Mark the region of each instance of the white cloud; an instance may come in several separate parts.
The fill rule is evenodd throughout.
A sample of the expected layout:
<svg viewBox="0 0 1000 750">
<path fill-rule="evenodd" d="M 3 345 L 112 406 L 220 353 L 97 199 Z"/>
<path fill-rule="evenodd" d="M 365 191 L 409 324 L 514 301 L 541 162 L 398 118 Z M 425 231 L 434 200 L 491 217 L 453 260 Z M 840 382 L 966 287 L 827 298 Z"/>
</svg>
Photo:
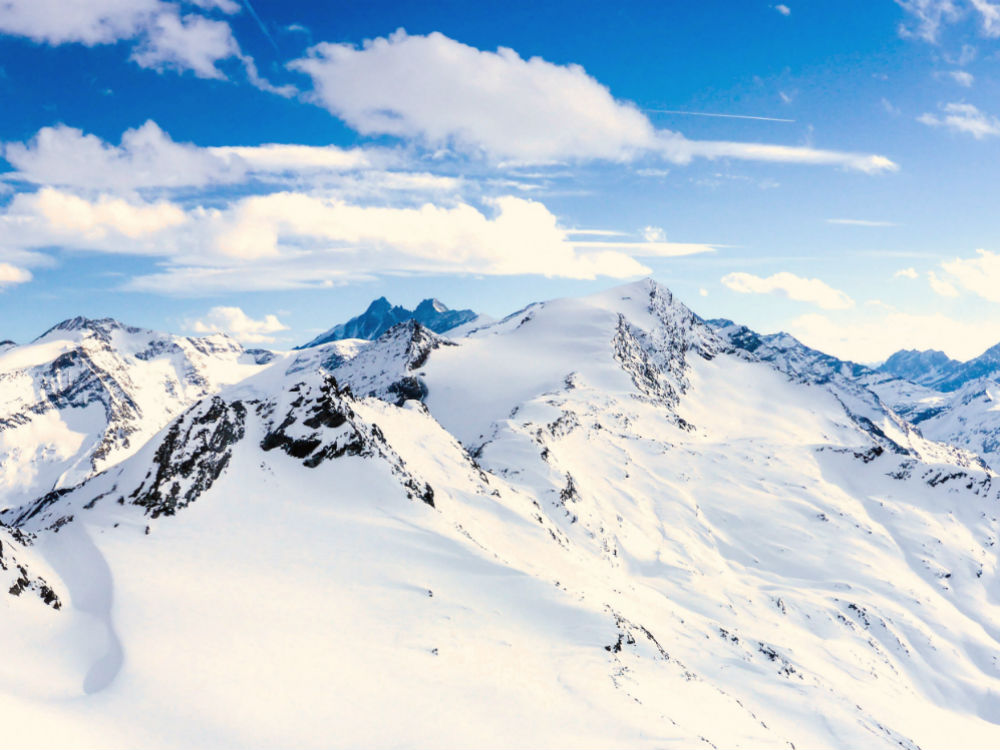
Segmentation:
<svg viewBox="0 0 1000 750">
<path fill-rule="evenodd" d="M 266 259 L 292 251 L 323 251 L 342 257 L 344 269 L 368 272 L 395 270 L 477 273 L 503 275 L 524 273 L 590 279 L 600 276 L 623 278 L 643 273 L 648 270 L 627 254 L 603 249 L 580 252 L 576 248 L 587 244 L 571 242 L 553 214 L 539 202 L 508 196 L 492 200 L 493 217 L 467 204 L 444 207 L 428 203 L 416 208 L 362 206 L 298 193 L 277 193 L 245 199 L 219 221 L 214 243 L 220 256 L 243 259 Z"/>
<path fill-rule="evenodd" d="M 896 0 L 897 4 L 914 17 L 917 26 L 911 27 L 901 23 L 899 28 L 900 34 L 905 37 L 916 37 L 935 44 L 943 27 L 960 19 L 970 13 L 978 19 L 982 35 L 994 38 L 1000 36 L 1000 5 L 992 0 L 928 0 Z"/>
<path fill-rule="evenodd" d="M 887 98 L 883 97 L 880 102 L 882 107 L 885 112 L 891 115 L 899 115 L 902 111 L 890 101 Z"/>
<path fill-rule="evenodd" d="M 779 292 L 793 300 L 813 303 L 825 309 L 846 309 L 854 306 L 854 301 L 845 293 L 831 287 L 821 280 L 800 277 L 788 272 L 780 272 L 765 278 L 742 272 L 735 272 L 726 275 L 720 280 L 726 287 L 736 292 L 745 293 L 765 294 Z"/>
<path fill-rule="evenodd" d="M 990 0 L 968 0 L 973 8 L 979 13 L 980 17 L 982 31 L 985 36 L 994 38 L 1000 36 L 1000 6 Z"/>
<path fill-rule="evenodd" d="M 0 226 L 8 244 L 20 243 L 27 248 L 51 245 L 133 253 L 148 252 L 143 246 L 128 242 L 145 239 L 152 235 L 178 227 L 187 222 L 188 218 L 179 207 L 164 201 L 149 203 L 140 202 L 130 203 L 120 198 L 104 195 L 93 201 L 53 188 L 44 188 L 35 193 L 22 193 L 15 197 Z"/>
<path fill-rule="evenodd" d="M 958 70 L 950 71 L 946 74 L 961 87 L 970 88 L 974 82 L 974 76 L 966 71 Z"/>
<path fill-rule="evenodd" d="M 897 4 L 914 17 L 916 21 L 916 28 L 901 24 L 898 30 L 903 37 L 917 37 L 932 43 L 936 43 L 941 27 L 956 20 L 961 16 L 960 7 L 952 0 L 896 0 Z"/>
<path fill-rule="evenodd" d="M 220 79 L 225 77 L 217 67 L 219 61 L 240 56 L 240 50 L 229 24 L 223 21 L 213 20 L 197 14 L 162 13 L 156 16 L 147 27 L 141 41 L 133 51 L 131 59 L 142 67 L 160 70 L 168 69 L 189 70 L 199 77 Z"/>
<path fill-rule="evenodd" d="M 111 43 L 136 36 L 155 15 L 167 11 L 171 6 L 161 0 L 88 0 L 84 2 L 67 2 L 63 0 L 4 0 L 0 5 L 0 32 L 27 37 L 36 42 L 55 45 L 75 42 L 90 46 Z"/>
<path fill-rule="evenodd" d="M 893 222 L 858 219 L 847 219 L 841 218 L 839 219 L 827 219 L 826 223 L 838 225 L 869 227 L 892 227 L 897 225 Z"/>
<path fill-rule="evenodd" d="M 26 37 L 36 42 L 54 45 L 73 43 L 95 46 L 125 41 L 133 44 L 131 59 L 141 66 L 158 70 L 171 69 L 190 71 L 202 78 L 224 78 L 217 66 L 219 62 L 235 58 L 242 63 L 250 83 L 258 88 L 285 96 L 291 96 L 296 90 L 291 86 L 276 87 L 260 77 L 252 59 L 242 53 L 227 21 L 208 18 L 200 12 L 183 12 L 193 6 L 203 12 L 219 11 L 230 14 L 241 11 L 241 6 L 234 0 L 185 0 L 181 3 L 164 0 L 1 0 L 0 5 L 0 33 Z"/>
<path fill-rule="evenodd" d="M 952 298 L 959 296 L 959 292 L 953 284 L 946 280 L 939 278 L 935 272 L 929 270 L 928 275 L 928 281 L 933 291 L 940 296 Z"/>
<path fill-rule="evenodd" d="M 978 249 L 976 257 L 964 259 L 958 258 L 941 264 L 942 269 L 951 276 L 955 283 L 985 299 L 994 302 L 1000 302 L 1000 254 L 981 249 Z"/>
<path fill-rule="evenodd" d="M 235 0 L 184 0 L 190 4 L 205 10 L 218 10 L 224 13 L 231 14 L 239 13 L 242 9 L 240 3 Z"/>
<path fill-rule="evenodd" d="M 648 242 L 666 242 L 666 235 L 663 229 L 660 227 L 650 225 L 645 227 L 643 230 L 643 237 Z"/>
<path fill-rule="evenodd" d="M 912 280 L 918 278 L 918 274 L 914 267 L 910 267 L 908 268 L 900 269 L 893 274 L 894 278 L 906 278 Z"/>
<path fill-rule="evenodd" d="M 213 183 L 234 182 L 244 179 L 246 170 L 242 164 L 221 158 L 210 151 L 188 144 L 176 143 L 152 121 L 147 121 L 143 126 L 124 131 L 119 147 L 109 144 L 98 137 L 64 125 L 42 128 L 28 144 L 10 143 L 4 147 L 3 156 L 18 170 L 17 177 L 37 184 L 120 190 L 148 187 L 202 186 Z"/>
<path fill-rule="evenodd" d="M 263 172 L 275 172 L 321 170 L 344 171 L 374 167 L 372 152 L 360 148 L 344 149 L 334 146 L 313 146 L 290 144 L 263 144 L 258 146 L 246 147 L 210 147 L 205 149 L 208 153 L 227 159 L 234 157 L 243 161 L 251 170 Z"/>
<path fill-rule="evenodd" d="M 707 297 L 709 294 L 708 290 L 704 288 L 700 288 L 699 291 L 699 295 L 703 297 Z"/>
<path fill-rule="evenodd" d="M 714 251 L 711 246 L 692 243 L 575 240 L 543 203 L 510 196 L 487 200 L 484 209 L 453 201 L 409 207 L 358 204 L 319 194 L 284 192 L 241 198 L 222 208 L 183 208 L 167 201 L 150 202 L 104 195 L 92 199 L 47 186 L 34 193 L 18 194 L 0 217 L 0 232 L 8 258 L 21 257 L 38 263 L 47 257 L 36 252 L 50 247 L 160 257 L 163 271 L 132 280 L 128 288 L 179 294 L 196 294 L 235 289 L 283 289 L 304 288 L 389 273 L 414 273 L 508 275 L 523 274 L 582 279 L 635 277 L 651 271 L 638 260 L 645 257 L 667 257 Z"/>
<path fill-rule="evenodd" d="M 29 281 L 33 278 L 31 273 L 26 269 L 4 262 L 0 262 L 0 288 L 15 284 L 25 283 Z"/>
<path fill-rule="evenodd" d="M 187 322 L 187 328 L 197 333 L 207 334 L 216 333 L 224 333 L 244 343 L 272 343 L 276 340 L 272 334 L 290 329 L 273 314 L 268 314 L 258 321 L 250 317 L 240 307 L 218 306 L 211 308 L 203 318 Z"/>
<path fill-rule="evenodd" d="M 431 146 L 453 146 L 461 150 L 481 151 L 494 158 L 538 162 L 578 158 L 628 159 L 637 151 L 655 146 L 655 129 L 635 106 L 615 100 L 608 90 L 577 65 L 559 66 L 538 58 L 524 60 L 512 49 L 501 48 L 496 52 L 481 51 L 435 32 L 425 36 L 411 36 L 400 30 L 389 37 L 369 41 L 361 49 L 349 44 L 319 44 L 289 66 L 312 77 L 318 101 L 360 133 L 368 135 L 385 134 L 420 140 Z"/>
<path fill-rule="evenodd" d="M 920 123 L 936 127 L 945 127 L 956 132 L 968 134 L 979 140 L 989 136 L 1000 135 L 1000 121 L 995 117 L 985 114 L 973 105 L 964 103 L 948 103 L 942 107 L 944 114 L 943 118 L 926 112 L 917 119 Z"/>
<path fill-rule="evenodd" d="M 957 320 L 939 313 L 917 314 L 888 310 L 881 315 L 868 313 L 833 318 L 819 313 L 805 314 L 791 321 L 787 329 L 805 344 L 836 356 L 860 362 L 874 362 L 883 360 L 899 349 L 935 349 L 944 351 L 953 358 L 964 360 L 977 356 L 1000 340 L 1000 319 Z"/>
<path fill-rule="evenodd" d="M 320 44 L 310 49 L 306 57 L 292 62 L 288 67 L 311 76 L 316 101 L 364 135 L 388 135 L 414 140 L 429 148 L 454 150 L 499 161 L 537 163 L 595 159 L 630 161 L 649 154 L 684 164 L 695 157 L 745 159 L 806 164 L 825 164 L 872 172 L 896 169 L 896 165 L 884 157 L 769 144 L 691 141 L 672 131 L 658 130 L 635 105 L 615 99 L 607 89 L 577 65 L 557 65 L 536 57 L 526 60 L 507 47 L 491 53 L 457 42 L 437 32 L 424 36 L 411 36 L 400 30 L 390 36 L 369 41 L 359 48 L 350 44 Z"/>
<path fill-rule="evenodd" d="M 686 163 L 696 156 L 712 159 L 726 158 L 809 165 L 836 166 L 872 174 L 885 171 L 897 171 L 898 165 L 883 156 L 779 145 L 716 141 L 693 141 L 676 134 L 661 134 L 662 150 L 668 158 L 679 163 Z"/>
<path fill-rule="evenodd" d="M 772 7 L 780 14 L 784 16 L 788 16 L 792 13 L 790 9 L 787 5 L 779 4 Z"/>
<path fill-rule="evenodd" d="M 7 143 L 2 154 L 18 171 L 5 177 L 42 185 L 123 191 L 146 188 L 201 187 L 242 182 L 249 176 L 265 177 L 269 175 L 338 172 L 379 168 L 393 164 L 395 157 L 386 150 L 286 144 L 266 144 L 250 147 L 202 147 L 174 141 L 153 120 L 124 132 L 118 145 L 110 144 L 94 135 L 63 125 L 42 128 L 28 143 Z"/>
</svg>

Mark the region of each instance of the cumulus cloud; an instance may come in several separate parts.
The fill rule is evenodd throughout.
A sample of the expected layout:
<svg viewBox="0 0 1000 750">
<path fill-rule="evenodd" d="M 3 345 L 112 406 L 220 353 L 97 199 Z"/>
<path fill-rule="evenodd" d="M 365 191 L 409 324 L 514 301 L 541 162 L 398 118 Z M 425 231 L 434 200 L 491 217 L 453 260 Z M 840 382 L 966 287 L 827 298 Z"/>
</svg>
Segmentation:
<svg viewBox="0 0 1000 750">
<path fill-rule="evenodd" d="M 28 143 L 7 143 L 1 154 L 18 170 L 5 178 L 45 185 L 102 190 L 126 191 L 147 188 L 203 187 L 244 182 L 247 178 L 281 174 L 326 173 L 381 168 L 392 164 L 395 158 L 386 150 L 286 144 L 265 144 L 249 147 L 202 147 L 176 142 L 153 121 L 123 132 L 118 146 L 65 124 L 42 128 Z"/>
<path fill-rule="evenodd" d="M 786 5 L 782 4 L 779 4 L 772 7 L 780 14 L 784 16 L 790 16 L 791 12 L 790 8 Z"/>
<path fill-rule="evenodd" d="M 976 257 L 963 259 L 959 258 L 941 264 L 941 268 L 949 275 L 954 283 L 975 294 L 987 300 L 994 302 L 1000 302 L 1000 254 L 991 252 L 980 248 L 976 253 Z"/>
<path fill-rule="evenodd" d="M 959 296 L 959 292 L 953 284 L 946 280 L 938 277 L 934 271 L 928 271 L 928 281 L 933 291 L 940 296 L 953 298 Z"/>
<path fill-rule="evenodd" d="M 918 278 L 919 273 L 912 267 L 901 269 L 895 272 L 894 278 L 901 278 L 914 279 Z"/>
<path fill-rule="evenodd" d="M 294 87 L 277 87 L 260 77 L 252 59 L 241 51 L 228 22 L 207 17 L 205 13 L 220 12 L 231 15 L 242 9 L 235 0 L 187 0 L 183 3 L 164 0 L 1 0 L 0 5 L 0 33 L 25 37 L 37 42 L 52 45 L 75 43 L 91 46 L 128 42 L 133 44 L 131 59 L 142 67 L 159 70 L 170 69 L 189 71 L 202 78 L 223 78 L 217 64 L 234 58 L 242 63 L 251 84 L 265 90 L 287 96 L 294 92 Z"/>
<path fill-rule="evenodd" d="M 192 145 L 176 143 L 153 121 L 148 121 L 142 126 L 124 131 L 119 146 L 112 145 L 95 136 L 64 125 L 42 128 L 27 144 L 9 143 L 4 147 L 3 155 L 18 171 L 16 177 L 37 184 L 123 190 L 155 186 L 160 187 L 201 186 L 213 183 L 234 182 L 244 178 L 245 170 L 242 165 Z"/>
<path fill-rule="evenodd" d="M 712 251 L 711 245 L 649 241 L 575 239 L 543 203 L 509 195 L 487 200 L 479 207 L 453 199 L 443 204 L 426 202 L 417 206 L 365 205 L 326 195 L 286 191 L 240 198 L 220 208 L 184 208 L 168 201 L 147 201 L 103 195 L 92 198 L 48 186 L 34 193 L 17 194 L 0 218 L 0 230 L 7 249 L 29 253 L 51 247 L 161 257 L 164 271 L 131 281 L 130 288 L 189 294 L 236 289 L 287 289 L 313 286 L 387 273 L 469 273 L 491 275 L 529 274 L 580 279 L 635 277 L 651 271 L 638 258 L 665 257 Z"/>
<path fill-rule="evenodd" d="M 159 13 L 168 12 L 172 7 L 161 0 L 91 0 L 67 3 L 63 0 L 4 0 L 0 5 L 0 32 L 27 37 L 36 42 L 55 45 L 74 42 L 90 46 L 111 43 L 136 36 Z"/>
<path fill-rule="evenodd" d="M 831 287 L 821 280 L 804 278 L 788 272 L 780 272 L 765 278 L 742 272 L 736 272 L 725 275 L 721 281 L 726 287 L 736 292 L 760 294 L 781 293 L 793 300 L 815 304 L 825 309 L 846 309 L 854 306 L 854 301 L 845 293 Z"/>
<path fill-rule="evenodd" d="M 602 249 L 591 252 L 580 252 L 552 213 L 541 203 L 510 196 L 490 200 L 492 216 L 466 203 L 444 207 L 429 203 L 416 208 L 364 206 L 297 193 L 277 193 L 244 199 L 220 221 L 215 243 L 218 252 L 226 257 L 250 259 L 274 257 L 293 248 L 300 251 L 321 250 L 343 256 L 343 267 L 360 271 L 395 270 L 478 273 L 500 275 L 528 273 L 590 279 L 600 276 L 622 278 L 644 273 L 647 269 L 625 253 Z"/>
<path fill-rule="evenodd" d="M 171 13 L 161 13 L 152 19 L 139 43 L 132 53 L 131 59 L 142 67 L 160 70 L 168 69 L 189 70 L 199 77 L 220 79 L 225 77 L 217 66 L 217 62 L 240 56 L 239 46 L 228 23 L 211 19 L 195 14 L 182 15 Z"/>
<path fill-rule="evenodd" d="M 982 139 L 988 136 L 1000 135 L 1000 122 L 997 118 L 982 112 L 972 104 L 962 103 L 949 103 L 942 106 L 943 116 L 926 113 L 917 118 L 920 123 L 935 127 L 944 127 L 953 131 L 970 135 L 977 139 Z"/>
<path fill-rule="evenodd" d="M 44 188 L 37 193 L 23 197 L 22 204 L 31 203 L 38 214 L 46 220 L 50 227 L 62 232 L 77 234 L 89 239 L 101 239 L 111 232 L 116 232 L 131 240 L 183 224 L 186 219 L 184 212 L 176 206 L 164 201 L 151 204 L 133 204 L 119 198 L 104 196 L 93 202 L 52 188 Z"/>
<path fill-rule="evenodd" d="M 525 60 L 513 50 L 501 47 L 495 52 L 483 51 L 436 33 L 414 37 L 400 30 L 386 38 L 372 40 L 359 47 L 349 44 L 322 43 L 288 66 L 312 78 L 314 100 L 362 134 L 395 136 L 419 142 L 432 149 L 450 149 L 502 162 L 535 163 L 598 159 L 627 162 L 648 154 L 683 164 L 696 157 L 743 159 L 837 166 L 869 172 L 892 170 L 897 166 L 884 157 L 769 144 L 693 141 L 671 131 L 657 130 L 643 113 L 631 103 L 618 100 L 579 65 L 557 65 L 536 57 Z"/>
<path fill-rule="evenodd" d="M 224 333 L 244 343 L 271 343 L 275 341 L 274 333 L 289 330 L 274 314 L 267 314 L 261 320 L 256 320 L 247 315 L 240 307 L 217 306 L 210 309 L 208 313 L 202 318 L 187 322 L 187 328 L 193 332 L 205 334 Z"/>
<path fill-rule="evenodd" d="M 385 134 L 421 140 L 432 146 L 452 145 L 460 149 L 482 151 L 495 158 L 540 162 L 581 157 L 617 160 L 630 158 L 637 149 L 651 148 L 655 143 L 655 130 L 647 118 L 633 105 L 618 101 L 578 65 L 558 66 L 537 57 L 525 60 L 508 47 L 490 53 L 459 43 L 437 32 L 424 36 L 410 36 L 401 30 L 386 38 L 374 39 L 360 48 L 350 44 L 320 44 L 310 50 L 308 56 L 291 63 L 291 67 L 312 77 L 317 100 L 358 132 L 368 135 Z"/>
<path fill-rule="evenodd" d="M 132 202 L 105 194 L 93 200 L 53 188 L 44 188 L 35 193 L 21 193 L 14 198 L 5 214 L 0 215 L 0 231 L 4 237 L 6 248 L 29 250 L 52 246 L 132 254 L 164 254 L 164 249 L 149 245 L 152 237 L 182 226 L 188 221 L 187 215 L 178 207 L 166 201 L 151 203 L 139 201 Z"/>
</svg>

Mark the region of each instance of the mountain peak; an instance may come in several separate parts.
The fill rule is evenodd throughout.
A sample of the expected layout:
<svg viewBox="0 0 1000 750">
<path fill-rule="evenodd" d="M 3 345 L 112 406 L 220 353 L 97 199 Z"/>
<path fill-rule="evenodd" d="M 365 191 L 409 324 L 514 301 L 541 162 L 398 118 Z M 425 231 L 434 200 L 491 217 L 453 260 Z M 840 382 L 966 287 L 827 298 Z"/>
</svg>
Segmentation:
<svg viewBox="0 0 1000 750">
<path fill-rule="evenodd" d="M 418 318 L 422 315 L 426 315 L 435 313 L 440 314 L 448 312 L 450 308 L 435 298 L 427 298 L 420 302 L 414 311 L 414 315 Z"/>
<path fill-rule="evenodd" d="M 64 332 L 85 331 L 105 334 L 114 329 L 123 329 L 128 327 L 113 318 L 105 318 L 93 319 L 82 316 L 76 316 L 59 323 L 47 330 L 34 340 L 38 341 L 56 332 Z"/>
<path fill-rule="evenodd" d="M 479 316 L 472 310 L 452 310 L 435 298 L 426 298 L 412 311 L 400 306 L 394 306 L 383 296 L 373 301 L 364 313 L 332 328 L 299 348 L 304 349 L 339 340 L 351 338 L 374 340 L 396 325 L 411 320 L 415 320 L 433 332 L 443 333 L 473 320 Z"/>
</svg>

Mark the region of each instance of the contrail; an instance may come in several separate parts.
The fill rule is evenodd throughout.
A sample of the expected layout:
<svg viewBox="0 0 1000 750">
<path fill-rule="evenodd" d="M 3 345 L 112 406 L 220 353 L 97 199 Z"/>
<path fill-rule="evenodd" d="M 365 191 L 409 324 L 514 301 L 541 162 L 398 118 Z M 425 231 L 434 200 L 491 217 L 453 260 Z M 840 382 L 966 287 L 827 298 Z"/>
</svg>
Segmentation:
<svg viewBox="0 0 1000 750">
<path fill-rule="evenodd" d="M 644 108 L 644 111 L 671 114 L 724 118 L 741 119 L 776 122 L 793 123 L 797 121 L 791 119 L 757 116 L 728 114 L 660 109 Z"/>
<path fill-rule="evenodd" d="M 242 0 L 244 6 L 256 22 L 264 35 L 269 40 L 277 52 L 278 46 L 261 19 L 251 4 L 250 0 Z"/>
</svg>

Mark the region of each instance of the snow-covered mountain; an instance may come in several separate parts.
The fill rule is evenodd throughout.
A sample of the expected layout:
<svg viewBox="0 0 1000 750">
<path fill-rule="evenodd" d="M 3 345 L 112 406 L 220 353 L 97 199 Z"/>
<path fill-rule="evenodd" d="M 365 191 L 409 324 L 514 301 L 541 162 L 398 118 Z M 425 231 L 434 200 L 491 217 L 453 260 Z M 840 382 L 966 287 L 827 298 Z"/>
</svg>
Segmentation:
<svg viewBox="0 0 1000 750">
<path fill-rule="evenodd" d="M 364 313 L 332 328 L 299 348 L 304 349 L 335 341 L 346 339 L 359 339 L 374 340 L 394 326 L 412 320 L 437 333 L 443 333 L 475 321 L 479 316 L 471 310 L 452 310 L 436 299 L 430 298 L 424 300 L 412 311 L 400 306 L 394 306 L 383 296 L 372 302 Z"/>
<path fill-rule="evenodd" d="M 961 367 L 961 363 L 948 357 L 944 352 L 936 350 L 901 350 L 896 352 L 878 367 L 878 371 L 922 385 L 930 386 L 953 377 Z"/>
<path fill-rule="evenodd" d="M 39 495 L 77 483 L 133 453 L 172 418 L 199 399 L 260 369 L 270 355 L 264 352 L 248 353 L 236 342 L 221 334 L 202 338 L 184 338 L 127 326 L 110 319 L 94 320 L 77 318 L 60 323 L 29 344 L 0 350 L 0 508 L 15 506 Z"/>
<path fill-rule="evenodd" d="M 960 362 L 949 358 L 942 352 L 934 350 L 921 351 L 911 350 L 902 350 L 893 354 L 878 370 L 945 393 L 956 391 L 972 381 L 985 379 L 994 380 L 1000 376 L 1000 344 L 996 344 L 977 357 L 965 362 Z"/>
<path fill-rule="evenodd" d="M 52 492 L 0 514 L 0 537 L 26 583 L 3 603 L 0 696 L 10 745 L 427 746 L 985 747 L 1000 743 L 1000 637 L 994 590 L 1000 578 L 996 476 L 960 451 L 924 439 L 850 372 L 787 339 L 763 337 L 751 348 L 748 333 L 708 326 L 657 284 L 645 280 L 587 298 L 539 303 L 459 339 L 445 339 L 410 321 L 372 342 L 338 342 L 281 356 L 249 377 L 207 396 L 176 417 L 133 455 L 65 492 Z"/>
</svg>

